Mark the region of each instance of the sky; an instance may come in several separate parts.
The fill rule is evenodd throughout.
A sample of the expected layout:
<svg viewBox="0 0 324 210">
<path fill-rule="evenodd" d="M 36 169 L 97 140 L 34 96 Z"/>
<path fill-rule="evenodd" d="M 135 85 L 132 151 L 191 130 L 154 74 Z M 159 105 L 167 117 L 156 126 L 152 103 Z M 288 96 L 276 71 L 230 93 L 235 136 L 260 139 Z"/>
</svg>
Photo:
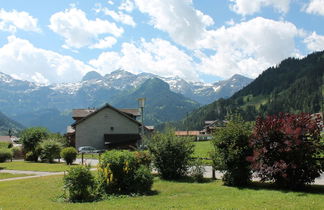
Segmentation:
<svg viewBox="0 0 324 210">
<path fill-rule="evenodd" d="M 19 79 L 48 84 L 66 82 L 78 82 L 88 71 L 96 71 L 104 75 L 120 68 L 133 73 L 147 72 L 166 77 L 178 76 L 189 81 L 213 82 L 230 77 L 235 74 L 240 74 L 254 79 L 269 67 L 277 65 L 284 59 L 290 57 L 301 58 L 312 52 L 324 50 L 324 0 L 117 0 L 81 0 L 77 1 L 69 0 L 46 1 L 42 0 L 1 0 L 0 7 L 0 71 Z"/>
</svg>

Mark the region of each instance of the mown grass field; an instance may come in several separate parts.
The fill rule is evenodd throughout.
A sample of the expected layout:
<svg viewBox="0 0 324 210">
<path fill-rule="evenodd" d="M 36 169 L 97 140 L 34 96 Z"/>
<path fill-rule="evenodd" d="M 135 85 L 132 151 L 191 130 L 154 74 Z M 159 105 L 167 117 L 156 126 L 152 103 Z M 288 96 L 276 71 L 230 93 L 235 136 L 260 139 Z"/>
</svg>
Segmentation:
<svg viewBox="0 0 324 210">
<path fill-rule="evenodd" d="M 221 180 L 204 183 L 176 182 L 164 181 L 156 178 L 153 187 L 154 195 L 146 196 L 124 197 L 114 197 L 107 200 L 91 203 L 71 203 L 59 202 L 57 199 L 63 192 L 62 176 L 51 176 L 21 180 L 0 182 L 0 209 L 84 209 L 324 209 L 324 186 L 315 186 L 305 192 L 297 192 L 278 190 L 271 188 L 258 185 L 248 188 L 236 188 L 223 186 Z"/>
<path fill-rule="evenodd" d="M 73 165 L 71 166 L 67 165 L 64 163 L 44 163 L 21 161 L 14 161 L 12 162 L 8 162 L 0 163 L 0 169 L 14 170 L 37 171 L 57 172 L 60 172 L 65 171 L 69 168 L 74 166 Z"/>
<path fill-rule="evenodd" d="M 1 179 L 5 179 L 19 177 L 31 176 L 31 174 L 18 174 L 4 173 L 0 173 L 0 181 Z"/>
</svg>

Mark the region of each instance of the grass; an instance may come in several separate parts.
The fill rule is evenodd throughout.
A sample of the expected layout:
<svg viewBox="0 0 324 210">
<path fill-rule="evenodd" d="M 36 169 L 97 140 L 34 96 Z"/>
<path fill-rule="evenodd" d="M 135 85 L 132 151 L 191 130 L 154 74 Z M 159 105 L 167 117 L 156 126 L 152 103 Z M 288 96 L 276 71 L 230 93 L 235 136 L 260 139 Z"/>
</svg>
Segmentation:
<svg viewBox="0 0 324 210">
<path fill-rule="evenodd" d="M 44 163 L 21 161 L 15 161 L 11 162 L 8 162 L 0 163 L 0 169 L 14 170 L 33 171 L 39 171 L 56 172 L 60 172 L 65 171 L 69 168 L 74 166 L 73 165 L 71 166 L 67 165 L 64 163 Z M 1 206 L 0 208 L 1 210 Z"/>
<path fill-rule="evenodd" d="M 84 154 L 84 159 L 99 159 L 99 154 Z M 81 156 L 82 157 L 80 153 L 79 155 L 78 153 L 77 158 L 80 158 L 81 160 Z"/>
<path fill-rule="evenodd" d="M 113 197 L 107 200 L 91 203 L 70 203 L 58 202 L 57 199 L 63 192 L 62 176 L 53 176 L 49 177 L 31 178 L 31 179 L 0 182 L 0 209 L 99 209 L 230 209 L 324 209 L 324 186 L 314 186 L 309 190 L 305 192 L 296 192 L 273 189 L 267 185 L 256 184 L 248 188 L 236 188 L 223 186 L 221 181 L 214 181 L 200 184 L 187 182 L 177 182 L 163 181 L 156 178 L 153 187 L 154 195 L 148 196 L 122 197 Z"/>
<path fill-rule="evenodd" d="M 1 179 L 5 179 L 19 177 L 31 176 L 33 174 L 18 174 L 4 173 L 0 173 L 0 181 Z"/>
<path fill-rule="evenodd" d="M 210 158 L 209 152 L 210 152 L 213 150 L 213 146 L 211 141 L 197 141 L 199 142 L 194 142 L 195 148 L 194 155 L 192 156 L 196 157 L 205 158 Z M 212 161 L 210 160 L 203 160 L 203 164 L 207 165 L 211 165 L 212 163 Z"/>
</svg>

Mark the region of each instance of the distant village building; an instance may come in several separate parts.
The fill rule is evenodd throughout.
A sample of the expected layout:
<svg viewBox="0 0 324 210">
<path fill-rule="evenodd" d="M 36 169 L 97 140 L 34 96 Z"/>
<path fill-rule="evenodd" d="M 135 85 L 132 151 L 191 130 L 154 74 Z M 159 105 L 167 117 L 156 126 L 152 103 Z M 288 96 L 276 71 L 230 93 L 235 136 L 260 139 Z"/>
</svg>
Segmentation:
<svg viewBox="0 0 324 210">
<path fill-rule="evenodd" d="M 217 129 L 218 128 L 223 127 L 226 125 L 227 121 L 223 121 L 215 120 L 213 121 L 205 121 L 205 125 L 202 130 L 198 131 L 175 131 L 175 135 L 178 136 L 182 136 L 195 137 L 195 140 L 198 141 L 210 140 L 213 138 L 213 134 Z"/>
<path fill-rule="evenodd" d="M 142 124 L 135 119 L 141 115 L 138 109 L 117 109 L 110 105 L 107 104 L 99 109 L 74 109 L 72 112 L 72 116 L 75 121 L 71 126 L 68 126 L 66 135 L 70 140 L 71 142 L 75 142 L 75 147 L 78 148 L 84 146 L 91 146 L 97 149 L 106 149 L 123 148 L 127 149 L 137 147 L 141 140 L 141 135 Z M 146 133 L 155 129 L 152 127 L 144 127 Z"/>
</svg>

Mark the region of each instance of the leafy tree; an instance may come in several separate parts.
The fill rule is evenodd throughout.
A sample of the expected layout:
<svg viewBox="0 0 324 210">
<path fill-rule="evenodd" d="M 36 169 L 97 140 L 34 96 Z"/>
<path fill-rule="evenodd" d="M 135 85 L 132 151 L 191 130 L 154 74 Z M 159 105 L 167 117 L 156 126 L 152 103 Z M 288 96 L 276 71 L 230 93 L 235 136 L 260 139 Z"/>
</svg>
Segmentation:
<svg viewBox="0 0 324 210">
<path fill-rule="evenodd" d="M 46 161 L 52 163 L 53 163 L 55 158 L 60 158 L 60 154 L 62 146 L 63 145 L 59 142 L 55 140 L 52 139 L 48 139 L 43 141 L 39 144 L 41 149 L 40 157 L 42 161 Z"/>
<path fill-rule="evenodd" d="M 186 174 L 190 165 L 191 157 L 194 151 L 194 146 L 189 138 L 183 138 L 175 136 L 174 130 L 169 130 L 165 133 L 157 133 L 151 137 L 148 141 L 148 148 L 153 157 L 153 162 L 158 171 L 163 179 L 167 179 L 171 180 L 180 178 Z"/>
<path fill-rule="evenodd" d="M 319 161 L 315 157 L 319 156 L 324 150 L 323 145 L 320 140 L 320 123 L 321 119 L 319 116 L 315 118 L 308 114 L 300 114 L 296 115 L 292 114 L 281 114 L 277 115 L 269 116 L 266 119 L 258 118 L 252 135 L 250 140 L 250 144 L 253 150 L 253 155 L 248 159 L 251 161 L 253 170 L 258 174 L 262 181 L 275 181 L 279 186 L 294 189 L 302 187 L 306 184 L 313 182 L 315 178 L 319 176 L 323 170 L 323 167 Z"/>
<path fill-rule="evenodd" d="M 21 136 L 20 136 L 24 150 L 27 154 L 29 151 L 32 155 L 32 160 L 37 162 L 39 154 L 39 149 L 38 151 L 37 147 L 41 141 L 45 139 L 49 136 L 49 132 L 46 128 L 40 127 L 31 127 L 33 128 L 28 128 L 22 131 Z"/>
<path fill-rule="evenodd" d="M 251 155 L 251 149 L 249 148 L 248 141 L 250 133 L 251 133 L 250 126 L 243 121 L 241 117 L 235 116 L 227 123 L 226 127 L 216 130 L 213 141 L 215 152 L 212 156 L 213 158 L 214 167 L 220 170 L 225 172 L 223 179 L 225 185 L 236 186 L 242 186 L 248 184 L 250 180 L 251 174 L 250 164 L 247 160 L 247 157 Z"/>
</svg>

